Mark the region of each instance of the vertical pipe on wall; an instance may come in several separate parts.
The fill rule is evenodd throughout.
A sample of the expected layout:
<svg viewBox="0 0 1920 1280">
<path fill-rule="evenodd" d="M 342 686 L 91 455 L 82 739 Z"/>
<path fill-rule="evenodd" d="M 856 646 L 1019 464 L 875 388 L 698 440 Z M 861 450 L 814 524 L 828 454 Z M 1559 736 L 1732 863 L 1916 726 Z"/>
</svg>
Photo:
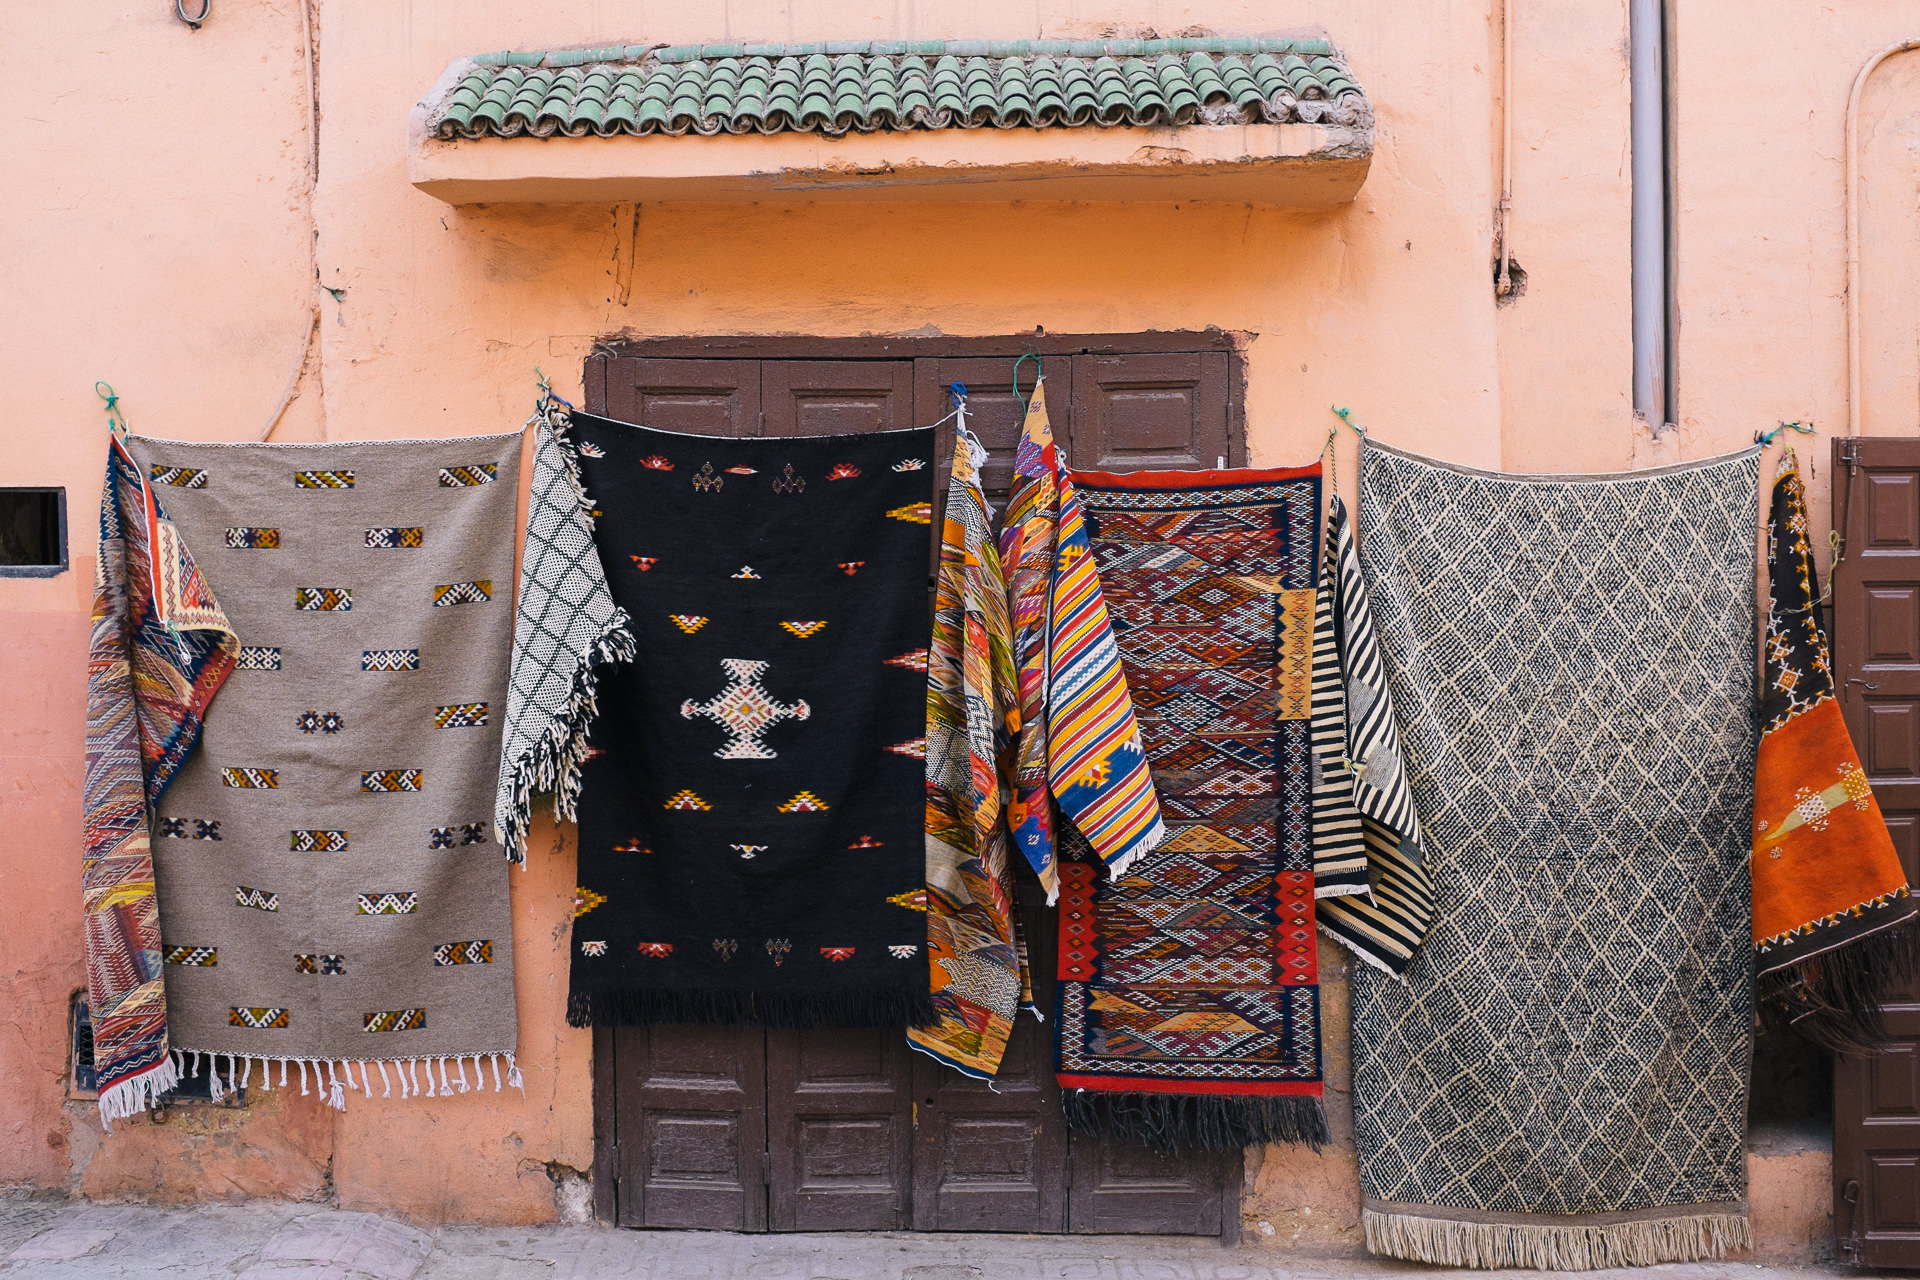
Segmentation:
<svg viewBox="0 0 1920 1280">
<path fill-rule="evenodd" d="M 1668 262 L 1664 6 L 1661 0 L 1630 0 L 1630 60 L 1632 391 L 1634 413 L 1656 435 L 1670 423 L 1667 370 L 1668 322 Z"/>
</svg>

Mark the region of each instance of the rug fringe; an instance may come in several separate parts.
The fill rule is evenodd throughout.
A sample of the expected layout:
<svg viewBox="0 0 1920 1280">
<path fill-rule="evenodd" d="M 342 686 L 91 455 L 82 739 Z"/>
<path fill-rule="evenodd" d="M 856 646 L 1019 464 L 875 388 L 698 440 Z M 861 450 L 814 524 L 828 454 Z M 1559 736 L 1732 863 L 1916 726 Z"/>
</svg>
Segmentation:
<svg viewBox="0 0 1920 1280">
<path fill-rule="evenodd" d="M 1890 1035 L 1882 1015 L 1882 1006 L 1920 970 L 1920 932 L 1910 923 L 1882 930 L 1760 976 L 1756 1002 L 1762 1023 L 1769 1031 L 1792 1030 L 1810 1042 L 1840 1054 L 1869 1054 L 1881 1050 Z"/>
<path fill-rule="evenodd" d="M 575 821 L 581 789 L 580 770 L 589 753 L 589 732 L 598 712 L 599 667 L 636 661 L 638 652 L 637 641 L 631 627 L 631 618 L 624 609 L 619 609 L 583 655 L 574 673 L 566 711 L 554 717 L 531 749 L 511 764 L 512 804 L 503 822 L 497 823 L 508 860 L 525 866 L 527 838 L 534 795 L 552 794 L 557 821 Z"/>
<path fill-rule="evenodd" d="M 1330 1138 L 1322 1099 L 1305 1096 L 1226 1096 L 1104 1091 L 1078 1088 L 1064 1091 L 1063 1106 L 1069 1130 L 1085 1136 L 1141 1143 L 1163 1152 L 1237 1150 L 1266 1143 L 1304 1143 L 1317 1152 Z"/>
<path fill-rule="evenodd" d="M 925 1028 L 937 1021 L 931 990 L 896 991 L 780 992 L 670 989 L 629 989 L 611 992 L 576 992 L 568 998 L 567 1020 L 573 1027 L 667 1024 L 741 1025 L 800 1029 L 834 1027 Z"/>
<path fill-rule="evenodd" d="M 1682 1214 L 1642 1221 L 1587 1225 L 1523 1225 L 1468 1222 L 1364 1209 L 1363 1218 L 1366 1246 L 1372 1254 L 1431 1264 L 1476 1269 L 1582 1270 L 1719 1259 L 1731 1251 L 1750 1250 L 1753 1243 L 1750 1219 L 1743 1213 Z"/>
<path fill-rule="evenodd" d="M 132 1117 L 151 1108 L 163 1094 L 176 1086 L 179 1079 L 179 1065 L 172 1054 L 167 1054 L 156 1064 L 145 1071 L 122 1080 L 98 1095 L 98 1103 L 103 1129 L 110 1131 L 113 1120 Z"/>
<path fill-rule="evenodd" d="M 344 1112 L 348 1092 L 356 1089 L 373 1098 L 375 1084 L 381 1085 L 380 1097 L 391 1097 L 397 1081 L 400 1097 L 443 1097 L 485 1090 L 485 1065 L 491 1065 L 494 1093 L 511 1086 L 524 1092 L 523 1078 L 512 1052 L 376 1059 L 323 1059 L 215 1053 L 178 1049 L 171 1051 L 169 1066 L 173 1074 L 165 1088 L 173 1088 L 183 1079 L 198 1079 L 203 1067 L 207 1070 L 210 1100 L 219 1102 L 232 1092 L 252 1086 L 256 1064 L 260 1072 L 259 1087 L 262 1091 L 289 1086 L 290 1077 L 304 1096 L 315 1091 L 330 1108 Z M 467 1063 L 473 1068 L 473 1082 L 467 1080 Z M 277 1082 L 272 1074 L 275 1063 L 280 1067 Z M 313 1091 L 309 1089 L 308 1071 L 312 1072 Z M 440 1069 L 437 1087 L 434 1071 Z"/>
</svg>

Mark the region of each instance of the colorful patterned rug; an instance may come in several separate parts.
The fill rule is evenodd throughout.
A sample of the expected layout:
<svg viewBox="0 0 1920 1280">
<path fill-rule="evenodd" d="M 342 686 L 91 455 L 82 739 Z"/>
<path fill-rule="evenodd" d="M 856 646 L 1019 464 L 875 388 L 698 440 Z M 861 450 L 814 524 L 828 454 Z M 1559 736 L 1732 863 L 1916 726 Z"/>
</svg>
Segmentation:
<svg viewBox="0 0 1920 1280">
<path fill-rule="evenodd" d="M 330 1104 L 342 1106 L 347 1089 L 403 1095 L 465 1092 L 488 1058 L 494 1087 L 512 1081 L 516 1031 L 507 866 L 493 842 L 492 815 L 510 646 L 510 600 L 521 433 L 455 439 L 315 444 L 211 444 L 132 437 L 128 449 L 161 495 L 242 641 L 235 672 L 206 720 L 202 749 L 181 768 L 156 817 L 155 859 L 162 903 L 166 985 L 176 1046 L 214 1059 L 214 1081 L 269 1088 L 315 1076 Z"/>
<path fill-rule="evenodd" d="M 578 455 L 569 437 L 568 406 L 547 398 L 536 413 L 534 472 L 523 551 L 508 702 L 495 813 L 496 826 L 509 859 L 522 864 L 534 794 L 552 794 L 556 821 L 576 821 L 581 765 L 589 754 L 588 734 L 598 710 L 599 667 L 633 661 L 637 654 L 629 616 L 614 603 L 594 540 L 592 505 L 582 486 Z"/>
<path fill-rule="evenodd" d="M 967 1075 L 991 1081 L 1000 1067 L 1018 1010 L 1032 1004 L 1030 973 L 1015 911 L 1006 816 L 1019 713 L 1007 589 L 979 479 L 988 452 L 961 422 L 957 428 L 945 511 L 926 692 L 927 755 L 924 832 L 927 932 L 935 1022 L 908 1035 L 910 1046 Z"/>
<path fill-rule="evenodd" d="M 1916 946 L 1908 925 L 1917 911 L 1906 876 L 1836 700 L 1830 651 L 1818 617 L 1819 588 L 1807 537 L 1808 523 L 1801 479 L 1789 452 L 1773 486 L 1769 535 L 1769 603 L 1757 768 L 1752 862 L 1753 926 L 1763 1015 L 1841 1053 L 1873 1051 L 1887 1036 L 1879 1008 L 1913 972 Z"/>
<path fill-rule="evenodd" d="M 1404 973 L 1433 922 L 1433 890 L 1419 847 L 1419 826 L 1406 778 L 1398 724 L 1373 628 L 1363 579 L 1344 502 L 1336 494 L 1330 499 L 1322 577 L 1316 607 L 1312 719 L 1316 765 L 1314 804 L 1316 915 L 1319 927 L 1358 958 L 1396 976 Z"/>
<path fill-rule="evenodd" d="M 162 951 L 148 813 L 161 804 L 181 766 L 198 744 L 206 711 L 234 667 L 239 642 L 189 552 L 137 465 L 117 439 L 111 439 L 102 503 L 87 686 L 83 883 L 88 1004 L 102 1121 L 137 1114 L 177 1082 L 178 1064 L 169 1054 L 167 1006 L 161 969 Z"/>
<path fill-rule="evenodd" d="M 1016 767 L 1008 822 L 1011 840 L 1033 867 L 1052 904 L 1058 893 L 1054 828 L 1056 806 L 1084 837 L 1111 874 L 1119 874 L 1166 838 L 1075 488 L 1059 464 L 1046 410 L 1043 378 L 1037 380 L 1024 419 L 1000 544 L 1000 560 L 1006 572 L 1020 704 Z"/>
<path fill-rule="evenodd" d="M 690 1022 L 785 1026 L 907 1026 L 930 1019 L 923 863 L 924 692 L 929 628 L 926 586 L 933 428 L 854 436 L 734 439 L 680 435 L 574 413 L 571 432 L 587 489 L 599 507 L 597 541 L 615 602 L 630 614 L 641 660 L 603 674 L 596 747 L 581 772 L 579 881 L 568 1014 L 573 1025 Z"/>
<path fill-rule="evenodd" d="M 1362 562 L 1434 888 L 1436 920 L 1402 982 L 1367 964 L 1353 970 L 1353 1094 L 1368 1249 L 1417 1262 L 1483 1268 L 1585 1269 L 1706 1258 L 1749 1245 L 1744 1140 L 1753 1013 L 1747 865 L 1756 741 L 1754 665 L 1758 452 L 1609 476 L 1515 476 L 1458 468 L 1368 443 L 1362 453 Z"/>
<path fill-rule="evenodd" d="M 1264 471 L 1081 473 L 1077 476 L 1097 565 L 1169 834 L 1166 841 L 1111 882 L 1088 860 L 1062 865 L 1056 1067 L 1070 1125 L 1079 1132 L 1143 1140 L 1165 1149 L 1237 1147 L 1256 1142 L 1325 1140 L 1312 864 L 1310 694 L 1320 502 L 1320 466 Z"/>
</svg>

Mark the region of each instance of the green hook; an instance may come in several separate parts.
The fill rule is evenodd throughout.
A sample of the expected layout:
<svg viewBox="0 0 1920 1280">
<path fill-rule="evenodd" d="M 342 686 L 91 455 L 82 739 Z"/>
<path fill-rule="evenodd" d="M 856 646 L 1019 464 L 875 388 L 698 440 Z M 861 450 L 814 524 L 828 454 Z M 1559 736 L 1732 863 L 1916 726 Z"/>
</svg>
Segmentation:
<svg viewBox="0 0 1920 1280">
<path fill-rule="evenodd" d="M 1352 420 L 1350 408 L 1332 407 L 1331 411 L 1337 416 L 1349 427 L 1362 437 L 1366 437 L 1367 433 L 1364 427 Z"/>
</svg>

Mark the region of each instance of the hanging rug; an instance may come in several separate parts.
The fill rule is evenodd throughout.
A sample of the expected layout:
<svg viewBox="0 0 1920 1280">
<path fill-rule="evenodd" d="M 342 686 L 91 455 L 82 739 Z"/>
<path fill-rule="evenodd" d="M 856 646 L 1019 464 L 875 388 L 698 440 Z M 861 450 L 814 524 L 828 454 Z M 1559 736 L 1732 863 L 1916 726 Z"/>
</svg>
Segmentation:
<svg viewBox="0 0 1920 1280">
<path fill-rule="evenodd" d="M 639 660 L 601 674 L 593 746 L 581 772 L 579 873 L 568 1016 L 573 1025 L 691 1022 L 779 1026 L 908 1026 L 930 1019 L 923 857 L 926 683 L 933 428 L 837 437 L 733 439 L 675 434 L 575 413 L 569 431 L 597 517 L 596 539 L 614 602 L 630 616 Z"/>
<path fill-rule="evenodd" d="M 117 438 L 112 438 L 103 493 L 88 669 L 86 755 L 83 791 L 83 906 L 88 1008 L 100 1110 L 104 1123 L 145 1110 L 178 1080 L 178 1063 L 169 1051 L 161 936 L 148 814 L 163 801 L 178 770 L 198 744 L 207 709 L 233 669 L 239 644 L 177 528 L 171 523 L 141 469 Z"/>
<path fill-rule="evenodd" d="M 1585 1269 L 1713 1258 L 1750 1245 L 1743 1148 L 1753 1016 L 1747 863 L 1755 750 L 1757 451 L 1661 469 L 1601 476 L 1510 476 L 1443 464 L 1366 442 L 1362 449 L 1361 560 L 1433 890 L 1434 925 L 1400 980 L 1368 964 L 1353 969 L 1353 1094 L 1366 1241 L 1371 1252 L 1427 1263 L 1482 1268 Z"/>
<path fill-rule="evenodd" d="M 1166 1149 L 1238 1147 L 1257 1142 L 1325 1140 L 1314 905 L 1310 714 L 1321 473 L 1318 465 L 1295 469 L 1075 475 L 1097 566 L 1167 829 L 1167 839 L 1111 881 L 1082 852 L 1063 864 L 1058 962 L 1057 1069 L 1070 1127 L 1099 1136 L 1139 1139 Z"/>
<path fill-rule="evenodd" d="M 943 522 L 926 690 L 925 879 L 933 1022 L 908 1034 L 909 1046 L 968 1076 L 991 1081 L 1000 1068 L 1019 1008 L 1033 1006 L 1031 975 L 1018 915 L 1009 852 L 1010 775 L 1014 772 L 1016 734 L 1021 726 L 1008 588 L 979 479 L 988 451 L 962 423 L 957 426 Z M 1050 839 L 1035 873 L 1054 871 Z"/>
<path fill-rule="evenodd" d="M 1810 548 L 1803 486 L 1790 452 L 1773 486 L 1769 530 L 1769 604 L 1766 630 L 1752 856 L 1753 927 L 1762 1015 L 1838 1052 L 1872 1052 L 1887 1038 L 1880 1007 L 1913 972 L 1915 947 L 1910 924 L 1917 910 L 1900 860 L 1836 699 L 1831 653 L 1819 620 L 1819 588 Z"/>
<path fill-rule="evenodd" d="M 508 877 L 491 822 L 508 670 L 520 433 L 447 439 L 313 444 L 199 444 L 132 436 L 127 446 L 193 552 L 240 640 L 233 673 L 206 719 L 201 750 L 182 766 L 154 818 L 165 979 L 174 1041 L 196 1073 L 208 1056 L 216 1095 L 231 1086 L 311 1085 L 338 1108 L 349 1089 L 410 1098 L 518 1082 Z"/>
<path fill-rule="evenodd" d="M 632 661 L 636 654 L 630 618 L 614 603 L 594 539 L 591 502 L 582 486 L 578 454 L 569 437 L 568 408 L 547 396 L 536 411 L 534 464 L 515 621 L 510 686 L 494 819 L 508 858 L 524 865 L 534 795 L 552 794 L 556 821 L 576 821 L 581 767 L 590 751 L 589 736 L 598 708 L 599 667 Z"/>
</svg>

